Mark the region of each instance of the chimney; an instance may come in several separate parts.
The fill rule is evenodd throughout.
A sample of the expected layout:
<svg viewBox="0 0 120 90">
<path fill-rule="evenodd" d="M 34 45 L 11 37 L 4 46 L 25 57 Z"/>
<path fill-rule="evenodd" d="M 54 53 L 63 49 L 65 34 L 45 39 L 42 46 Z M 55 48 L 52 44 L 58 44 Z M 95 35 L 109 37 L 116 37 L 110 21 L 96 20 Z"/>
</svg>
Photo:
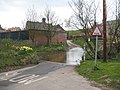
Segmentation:
<svg viewBox="0 0 120 90">
<path fill-rule="evenodd" d="M 46 23 L 46 18 L 42 18 L 42 22 L 45 23 Z"/>
</svg>

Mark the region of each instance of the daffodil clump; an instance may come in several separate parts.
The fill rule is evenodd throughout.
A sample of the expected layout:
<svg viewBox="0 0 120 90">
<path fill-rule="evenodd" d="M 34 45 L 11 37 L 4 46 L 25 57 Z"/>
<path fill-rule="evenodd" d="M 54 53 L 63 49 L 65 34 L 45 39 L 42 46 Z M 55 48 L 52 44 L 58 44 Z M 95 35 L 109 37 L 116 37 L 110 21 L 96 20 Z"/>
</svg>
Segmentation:
<svg viewBox="0 0 120 90">
<path fill-rule="evenodd" d="M 13 46 L 15 45 L 11 46 L 16 50 L 18 51 L 18 54 L 27 54 L 32 51 L 34 50 L 30 47 L 26 46 Z"/>
<path fill-rule="evenodd" d="M 26 46 L 23 46 L 19 47 L 19 50 L 31 51 L 32 51 L 34 50 L 30 47 Z"/>
<path fill-rule="evenodd" d="M 11 46 L 17 50 L 21 50 L 28 51 L 32 51 L 34 50 L 30 47 L 26 46 L 13 46 L 15 45 Z"/>
</svg>

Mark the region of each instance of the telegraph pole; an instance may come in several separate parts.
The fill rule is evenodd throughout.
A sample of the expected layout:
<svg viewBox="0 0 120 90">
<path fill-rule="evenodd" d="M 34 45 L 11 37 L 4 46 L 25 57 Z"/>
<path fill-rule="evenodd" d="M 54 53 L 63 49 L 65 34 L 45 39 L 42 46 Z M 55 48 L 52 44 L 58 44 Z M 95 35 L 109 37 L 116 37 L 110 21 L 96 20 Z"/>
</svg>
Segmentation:
<svg viewBox="0 0 120 90">
<path fill-rule="evenodd" d="M 106 52 L 107 53 L 106 41 L 107 43 L 106 34 L 106 0 L 103 0 L 103 62 L 104 62 L 108 61 L 105 59 L 107 59 L 106 55 L 107 56 Z"/>
</svg>

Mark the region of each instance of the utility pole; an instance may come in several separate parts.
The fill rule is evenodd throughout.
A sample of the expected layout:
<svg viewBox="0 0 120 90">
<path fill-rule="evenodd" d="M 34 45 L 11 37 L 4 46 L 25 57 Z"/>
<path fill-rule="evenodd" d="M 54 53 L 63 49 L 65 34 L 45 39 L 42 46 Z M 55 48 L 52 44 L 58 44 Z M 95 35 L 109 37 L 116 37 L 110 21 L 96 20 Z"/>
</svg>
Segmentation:
<svg viewBox="0 0 120 90">
<path fill-rule="evenodd" d="M 120 18 L 120 0 L 119 0 L 118 4 L 119 2 L 118 7 L 118 18 Z"/>
<path fill-rule="evenodd" d="M 106 0 L 103 0 L 103 62 L 107 62 L 106 58 L 107 59 L 106 55 L 107 56 L 106 52 L 107 53 L 106 41 L 107 43 L 106 34 Z"/>
</svg>

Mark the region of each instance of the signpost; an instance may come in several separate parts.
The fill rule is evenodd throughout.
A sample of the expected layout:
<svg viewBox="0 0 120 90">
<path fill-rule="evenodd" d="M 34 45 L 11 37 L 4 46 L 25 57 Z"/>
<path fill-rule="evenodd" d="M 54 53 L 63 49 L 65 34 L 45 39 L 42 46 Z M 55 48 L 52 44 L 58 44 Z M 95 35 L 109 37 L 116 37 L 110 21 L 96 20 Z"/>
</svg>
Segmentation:
<svg viewBox="0 0 120 90">
<path fill-rule="evenodd" d="M 97 26 L 92 34 L 92 36 L 95 36 L 96 38 L 96 43 L 95 56 L 95 68 L 96 66 L 97 61 L 97 57 L 98 45 L 98 36 L 102 36 L 102 35 L 99 28 Z"/>
</svg>

